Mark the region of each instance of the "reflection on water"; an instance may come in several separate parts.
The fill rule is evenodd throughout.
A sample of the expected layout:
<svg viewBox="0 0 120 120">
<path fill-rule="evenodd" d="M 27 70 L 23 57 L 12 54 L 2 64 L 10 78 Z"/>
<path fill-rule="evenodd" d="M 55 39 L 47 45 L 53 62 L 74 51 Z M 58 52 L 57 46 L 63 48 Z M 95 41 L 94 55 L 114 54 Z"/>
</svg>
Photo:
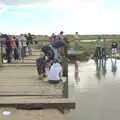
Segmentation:
<svg viewBox="0 0 120 120">
<path fill-rule="evenodd" d="M 96 78 L 97 76 L 98 80 L 101 80 L 101 76 L 104 76 L 104 79 L 107 73 L 106 64 L 106 60 L 98 60 L 98 62 L 96 62 Z"/>
<path fill-rule="evenodd" d="M 119 98 L 120 84 L 120 60 L 116 59 L 107 59 L 107 61 L 100 61 L 97 63 L 93 60 L 91 60 L 87 62 L 80 62 L 79 66 L 76 70 L 80 71 L 79 72 L 77 75 L 79 74 L 80 80 L 79 84 L 77 83 L 74 74 L 75 76 L 75 65 L 71 64 L 70 64 L 68 68 L 69 74 L 68 72 L 69 78 L 69 97 L 76 100 L 76 109 L 72 112 L 71 112 L 69 116 L 69 120 L 74 120 L 72 119 L 78 120 L 102 120 L 108 118 L 108 120 L 112 120 L 116 117 L 116 110 L 118 115 L 119 115 L 119 106 L 120 96 Z M 114 117 L 114 118 L 110 117 L 114 114 Z M 100 117 L 100 119 L 98 118 L 102 115 L 103 119 Z M 113 114 L 111 114 L 111 110 L 112 108 L 112 112 Z M 115 97 L 110 97 L 113 96 Z M 107 115 L 106 113 L 107 111 Z"/>
<path fill-rule="evenodd" d="M 108 61 L 102 60 L 97 61 L 99 62 L 95 62 L 96 64 L 96 76 L 98 80 L 102 80 L 101 79 L 103 76 L 105 79 L 107 72 L 107 71 L 109 68 L 106 63 L 107 62 L 110 67 L 111 64 L 111 71 L 113 74 L 113 76 L 116 76 L 117 68 L 117 59 L 110 59 L 112 60 L 109 59 Z M 109 72 L 109 74 L 110 74 L 110 73 Z"/>
<path fill-rule="evenodd" d="M 80 82 L 79 71 L 79 63 L 76 61 L 75 65 L 74 76 L 76 83 L 79 83 Z"/>
<path fill-rule="evenodd" d="M 114 76 L 116 75 L 117 69 L 117 61 L 118 60 L 114 59 L 115 60 L 111 59 L 111 70 Z"/>
<path fill-rule="evenodd" d="M 120 73 L 120 68 L 118 67 L 120 64 L 120 60 L 112 59 L 107 59 L 106 61 L 104 60 L 100 60 L 97 62 L 93 61 L 95 60 L 90 60 L 87 62 L 81 62 L 78 64 L 70 64 L 69 67 L 69 78 L 71 82 L 70 83 L 71 85 L 76 87 L 80 89 L 84 88 L 85 86 L 90 84 L 93 85 L 99 83 L 97 82 L 110 81 L 115 80 L 119 80 L 120 76 L 119 71 Z"/>
</svg>

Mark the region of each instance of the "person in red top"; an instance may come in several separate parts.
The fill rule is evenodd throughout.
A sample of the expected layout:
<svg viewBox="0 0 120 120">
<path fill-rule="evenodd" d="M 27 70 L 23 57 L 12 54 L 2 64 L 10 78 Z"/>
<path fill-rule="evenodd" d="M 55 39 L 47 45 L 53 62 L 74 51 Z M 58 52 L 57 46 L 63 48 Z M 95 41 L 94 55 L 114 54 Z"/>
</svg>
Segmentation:
<svg viewBox="0 0 120 120">
<path fill-rule="evenodd" d="M 12 49 L 15 49 L 16 47 L 16 38 L 14 36 L 11 40 L 11 45 Z"/>
<path fill-rule="evenodd" d="M 16 38 L 14 36 L 11 40 L 11 44 L 12 52 L 12 57 L 11 55 L 13 61 L 13 58 L 15 61 L 15 51 L 17 47 L 16 42 Z"/>
</svg>

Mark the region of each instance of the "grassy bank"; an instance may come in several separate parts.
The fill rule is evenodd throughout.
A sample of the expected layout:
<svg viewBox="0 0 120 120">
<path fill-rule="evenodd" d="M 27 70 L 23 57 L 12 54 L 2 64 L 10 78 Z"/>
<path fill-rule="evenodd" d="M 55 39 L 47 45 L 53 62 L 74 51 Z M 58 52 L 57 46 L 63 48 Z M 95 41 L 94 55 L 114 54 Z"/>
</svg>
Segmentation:
<svg viewBox="0 0 120 120">
<path fill-rule="evenodd" d="M 86 60 L 93 56 L 94 52 L 95 52 L 96 44 L 98 40 L 81 40 L 77 41 L 77 43 L 75 46 L 75 41 L 74 40 L 70 42 L 69 47 L 69 48 L 73 48 L 77 51 L 83 51 L 85 52 L 76 56 L 76 59 L 81 60 L 81 61 Z M 101 46 L 105 47 L 106 49 L 107 54 L 110 55 L 111 55 L 111 45 L 113 41 L 117 41 L 119 47 L 120 45 L 120 40 L 118 39 L 106 39 L 104 40 L 105 39 L 101 40 Z M 120 48 L 118 48 L 118 53 L 120 53 Z"/>
</svg>

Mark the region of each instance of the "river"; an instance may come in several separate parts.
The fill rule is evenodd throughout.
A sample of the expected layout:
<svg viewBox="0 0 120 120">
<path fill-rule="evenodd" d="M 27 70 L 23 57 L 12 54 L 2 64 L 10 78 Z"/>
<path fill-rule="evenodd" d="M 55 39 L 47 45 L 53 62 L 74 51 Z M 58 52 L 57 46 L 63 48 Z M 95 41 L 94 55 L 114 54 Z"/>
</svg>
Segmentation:
<svg viewBox="0 0 120 120">
<path fill-rule="evenodd" d="M 79 65 L 79 74 L 78 79 L 75 80 L 75 74 L 74 72 L 75 68 L 73 64 L 69 65 L 69 87 L 70 85 L 69 93 L 70 91 L 69 97 L 75 100 L 76 102 L 76 109 L 72 111 L 65 115 L 66 117 L 66 119 L 73 120 L 114 120 L 112 119 L 119 120 L 120 118 L 120 113 L 119 115 L 120 107 L 120 64 L 120 60 L 110 59 L 108 59 L 105 66 L 105 63 L 103 66 L 99 64 L 101 67 L 97 66 L 95 62 L 92 60 L 87 61 L 89 62 L 80 62 Z"/>
</svg>

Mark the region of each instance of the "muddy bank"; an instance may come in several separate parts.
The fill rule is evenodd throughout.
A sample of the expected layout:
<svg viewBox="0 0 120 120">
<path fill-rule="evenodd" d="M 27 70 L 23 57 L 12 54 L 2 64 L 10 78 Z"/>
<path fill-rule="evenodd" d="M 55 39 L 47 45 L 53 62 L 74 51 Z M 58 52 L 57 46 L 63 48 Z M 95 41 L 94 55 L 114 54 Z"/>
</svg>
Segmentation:
<svg viewBox="0 0 120 120">
<path fill-rule="evenodd" d="M 17 110 L 13 108 L 0 108 L 0 119 L 3 120 L 22 120 L 20 119 L 25 120 L 65 120 L 64 115 L 59 112 L 59 111 L 51 109 L 45 110 L 29 110 L 31 111 L 23 110 Z M 9 115 L 3 115 L 8 112 Z"/>
</svg>

